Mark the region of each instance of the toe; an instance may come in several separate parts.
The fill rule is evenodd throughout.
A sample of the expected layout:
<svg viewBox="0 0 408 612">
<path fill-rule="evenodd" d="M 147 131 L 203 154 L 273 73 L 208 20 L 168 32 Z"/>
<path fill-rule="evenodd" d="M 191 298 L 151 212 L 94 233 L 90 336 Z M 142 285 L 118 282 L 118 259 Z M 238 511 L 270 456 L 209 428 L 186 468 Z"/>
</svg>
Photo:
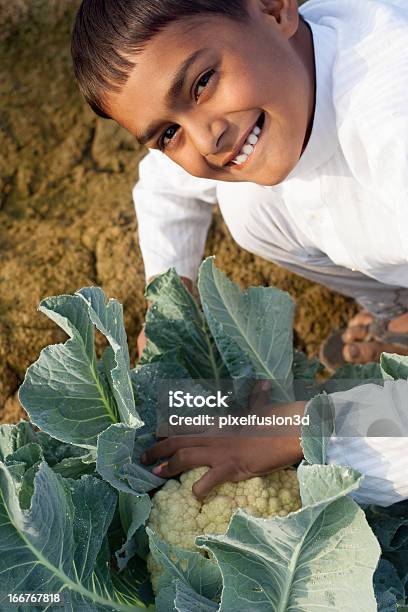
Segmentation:
<svg viewBox="0 0 408 612">
<path fill-rule="evenodd" d="M 357 326 L 363 325 L 364 326 L 370 325 L 374 320 L 374 318 L 372 314 L 367 311 L 362 311 L 355 315 L 349 322 L 348 327 Z"/>
<path fill-rule="evenodd" d="M 354 341 L 359 341 L 364 340 L 367 336 L 369 332 L 369 327 L 366 325 L 350 325 L 346 330 L 342 336 L 343 342 L 346 343 L 350 343 Z"/>
<path fill-rule="evenodd" d="M 346 345 L 343 350 L 343 356 L 346 361 L 350 363 L 361 364 L 372 362 L 378 362 L 383 351 L 383 344 L 376 342 L 358 342 L 356 343 L 351 343 Z"/>
</svg>

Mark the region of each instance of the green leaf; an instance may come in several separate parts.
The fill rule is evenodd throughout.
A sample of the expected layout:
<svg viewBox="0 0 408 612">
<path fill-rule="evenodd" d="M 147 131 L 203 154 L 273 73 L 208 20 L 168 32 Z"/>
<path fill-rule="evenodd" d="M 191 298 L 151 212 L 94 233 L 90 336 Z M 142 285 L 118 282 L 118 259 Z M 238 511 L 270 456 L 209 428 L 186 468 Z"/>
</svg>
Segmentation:
<svg viewBox="0 0 408 612">
<path fill-rule="evenodd" d="M 325 368 L 315 356 L 311 360 L 301 351 L 293 351 L 293 389 L 296 401 L 306 401 L 311 399 L 321 391 L 321 385 L 317 380 L 317 375 Z"/>
<path fill-rule="evenodd" d="M 155 612 L 177 612 L 175 606 L 176 591 L 175 590 L 175 580 L 170 586 L 160 589 L 156 596 L 155 601 Z"/>
<path fill-rule="evenodd" d="M 396 380 L 401 379 L 408 380 L 408 357 L 395 354 L 382 353 L 380 361 L 381 372 L 385 379 L 391 379 Z"/>
<path fill-rule="evenodd" d="M 297 470 L 297 474 L 302 502 L 302 506 L 306 507 L 315 504 L 322 502 L 333 502 L 342 497 L 358 489 L 363 478 L 360 473 L 349 467 L 341 467 L 334 465 L 310 465 L 303 461 Z"/>
<path fill-rule="evenodd" d="M 35 442 L 36 440 L 35 432 L 33 427 L 28 421 L 21 421 L 17 424 L 4 424 L 0 426 L 0 461 L 4 462 L 8 455 L 13 453 L 20 448 L 31 442 Z"/>
<path fill-rule="evenodd" d="M 262 519 L 254 518 L 239 510 L 232 519 L 226 535 L 216 536 L 201 536 L 195 541 L 198 545 L 210 550 L 215 556 L 220 566 L 224 582 L 220 611 L 249 612 L 298 610 L 311 611 L 319 608 L 336 611 L 377 610 L 373 589 L 373 576 L 379 557 L 379 546 L 366 521 L 363 512 L 347 494 L 358 485 L 358 477 L 350 470 L 331 466 L 312 469 L 308 478 L 307 466 L 303 472 L 303 500 L 319 500 L 284 518 Z M 322 499 L 325 482 L 329 493 L 329 498 Z M 317 486 L 314 481 L 317 471 L 319 475 Z"/>
<path fill-rule="evenodd" d="M 97 470 L 101 476 L 115 488 L 120 491 L 134 495 L 141 495 L 164 484 L 165 480 L 155 475 L 141 464 L 140 459 L 145 449 L 154 443 L 154 436 L 138 436 L 138 431 L 121 424 L 111 426 L 99 436 L 98 443 Z"/>
<path fill-rule="evenodd" d="M 166 273 L 153 280 L 148 286 L 146 292 L 146 298 L 152 304 L 147 313 L 145 333 L 152 347 L 154 347 L 153 353 L 160 354 L 179 349 L 183 357 L 183 364 L 192 378 L 217 381 L 229 375 L 218 352 L 203 315 L 195 300 L 179 278 L 173 268 Z"/>
<path fill-rule="evenodd" d="M 76 479 L 87 474 L 92 474 L 95 472 L 96 454 L 91 451 L 87 454 L 82 456 L 67 457 L 52 466 L 53 471 L 66 478 Z"/>
<path fill-rule="evenodd" d="M 62 442 L 50 436 L 44 432 L 35 432 L 34 437 L 35 442 L 40 445 L 43 451 L 46 462 L 52 467 L 67 459 L 80 459 L 86 462 L 93 460 L 95 460 L 95 453 L 94 449 L 86 449 L 70 444 Z"/>
<path fill-rule="evenodd" d="M 229 341 L 229 361 L 231 351 L 239 349 L 250 361 L 253 367 L 256 379 L 266 379 L 272 382 L 271 400 L 278 402 L 290 402 L 294 400 L 292 367 L 293 363 L 293 332 L 292 328 L 294 305 L 289 295 L 277 289 L 260 287 L 256 288 L 252 287 L 243 292 L 213 265 L 213 259 L 209 258 L 202 264 L 199 274 L 198 285 L 204 312 L 213 335 L 220 350 L 224 350 Z M 240 358 L 237 352 L 236 359 Z"/>
<path fill-rule="evenodd" d="M 200 595 L 184 582 L 176 579 L 175 584 L 175 609 L 179 612 L 203 612 L 213 612 L 219 609 L 219 605 L 216 603 Z"/>
<path fill-rule="evenodd" d="M 12 454 L 8 456 L 6 462 L 9 472 L 12 476 L 18 488 L 19 501 L 21 508 L 27 509 L 30 507 L 32 495 L 34 491 L 34 481 L 35 475 L 41 462 L 44 458 L 41 447 L 35 443 L 30 443 L 18 449 Z"/>
<path fill-rule="evenodd" d="M 376 363 L 368 363 L 366 364 L 347 364 L 338 369 L 329 380 L 328 380 L 323 384 L 322 389 L 328 393 L 347 391 L 358 386 L 370 383 L 382 384 L 383 377 L 380 364 Z"/>
<path fill-rule="evenodd" d="M 324 370 L 323 364 L 315 357 L 309 359 L 306 354 L 299 350 L 295 350 L 294 353 L 293 368 L 294 378 L 298 380 L 310 380 L 314 381 L 317 375 Z"/>
<path fill-rule="evenodd" d="M 122 571 L 127 565 L 129 561 L 136 554 L 144 558 L 146 557 L 148 550 L 148 546 L 147 537 L 143 534 L 144 530 L 143 528 L 149 516 L 152 505 L 148 495 L 137 496 L 119 491 L 119 504 L 120 516 L 123 529 L 126 536 L 126 540 L 122 546 L 115 554 L 119 570 Z"/>
<path fill-rule="evenodd" d="M 40 310 L 58 324 L 71 337 L 66 343 L 50 346 L 43 350 L 38 360 L 27 370 L 23 385 L 20 387 L 19 398 L 34 424 L 57 439 L 88 448 L 96 446 L 97 435 L 118 419 L 114 398 L 108 394 L 97 371 L 97 364 L 94 349 L 94 329 L 89 317 L 87 302 L 81 297 L 76 295 L 50 298 L 41 303 Z"/>
<path fill-rule="evenodd" d="M 157 428 L 157 421 L 160 396 L 160 390 L 166 381 L 186 379 L 187 381 L 190 377 L 188 371 L 176 361 L 177 352 L 172 351 L 161 356 L 160 360 L 146 365 L 139 365 L 136 369 L 131 371 L 131 380 L 137 404 L 137 410 L 145 424 L 144 431 L 154 433 Z"/>
<path fill-rule="evenodd" d="M 232 380 L 234 391 L 234 406 L 243 408 L 247 407 L 255 381 L 255 373 L 254 368 L 248 356 L 244 354 L 233 338 L 224 333 L 223 325 L 213 318 L 211 312 L 207 312 L 206 317 L 224 363 Z"/>
<path fill-rule="evenodd" d="M 163 572 L 159 579 L 159 591 L 168 587 L 172 584 L 175 579 L 179 580 L 190 586 L 196 593 L 211 600 L 219 597 L 222 587 L 221 573 L 217 564 L 211 561 L 198 552 L 194 551 L 185 550 L 173 545 L 169 545 L 161 540 L 157 536 L 151 529 L 147 528 L 147 532 L 149 539 L 150 550 L 156 562 L 162 566 Z"/>
<path fill-rule="evenodd" d="M 115 300 L 106 301 L 105 293 L 99 288 L 83 289 L 74 296 L 53 297 L 42 301 L 39 309 L 61 327 L 71 337 L 66 343 L 50 346 L 44 349 L 36 363 L 29 368 L 19 393 L 20 401 L 27 411 L 33 423 L 57 439 L 87 448 L 96 446 L 96 437 L 113 422 L 117 422 L 121 418 L 126 424 L 136 427 L 143 424 L 136 412 L 130 376 L 129 358 L 123 322 L 122 306 Z M 94 325 L 105 335 L 110 345 L 104 354 L 102 362 L 97 362 L 94 345 Z"/>
<path fill-rule="evenodd" d="M 309 424 L 302 426 L 301 444 L 303 451 L 305 460 L 310 464 L 326 464 L 326 459 L 327 447 L 334 430 L 334 415 L 333 406 L 329 396 L 325 394 L 321 394 L 313 399 L 307 404 L 304 415 L 309 420 Z"/>
<path fill-rule="evenodd" d="M 293 370 L 294 380 L 294 392 L 296 401 L 304 401 L 309 400 L 316 396 L 321 389 L 321 385 L 316 379 L 317 375 L 324 370 L 324 367 L 317 358 L 312 358 L 310 359 L 301 351 L 294 350 Z"/>
<path fill-rule="evenodd" d="M 398 600 L 405 600 L 405 593 L 404 586 L 401 581 L 394 566 L 390 562 L 385 559 L 380 559 L 380 560 L 374 575 L 374 588 L 379 612 L 387 612 L 390 610 L 396 610 L 396 604 Z"/>
<path fill-rule="evenodd" d="M 121 421 L 129 426 L 140 427 L 142 423 L 136 411 L 130 375 L 130 363 L 126 333 L 123 320 L 123 307 L 116 299 L 107 300 L 103 290 L 97 287 L 83 288 L 77 293 L 87 302 L 90 320 L 107 339 L 110 345 L 104 355 L 105 370 L 108 374 L 109 380 L 119 413 Z"/>
<path fill-rule="evenodd" d="M 394 566 L 402 583 L 408 587 L 408 500 L 386 507 L 372 505 L 365 509 L 367 519 L 382 548 L 382 557 Z"/>
<path fill-rule="evenodd" d="M 27 444 L 17 449 L 17 450 L 7 457 L 6 462 L 7 465 L 10 465 L 14 463 L 23 463 L 26 469 L 35 465 L 38 461 L 42 461 L 44 458 L 42 449 L 40 445 L 33 442 Z"/>
<path fill-rule="evenodd" d="M 30 423 L 23 421 L 16 425 L 6 425 L 0 426 L 0 459 L 7 464 L 10 473 L 20 486 L 23 480 L 28 487 L 26 491 L 22 490 L 20 497 L 20 502 L 24 507 L 28 507 L 31 499 L 32 491 L 32 483 L 39 461 L 45 460 L 54 471 L 66 477 L 77 478 L 85 474 L 93 473 L 95 469 L 96 454 L 92 451 L 58 441 L 44 432 L 36 432 Z M 29 474 L 25 474 L 29 468 L 33 468 Z M 26 502 L 22 499 L 26 494 Z"/>
<path fill-rule="evenodd" d="M 369 363 L 365 364 L 347 364 L 338 369 L 331 378 L 331 380 L 336 380 L 345 379 L 352 380 L 356 382 L 362 381 L 366 382 L 372 380 L 380 381 L 382 378 L 380 365 L 377 363 Z"/>
<path fill-rule="evenodd" d="M 0 463 L 0 553 L 0 571 L 2 578 L 2 593 L 15 592 L 61 592 L 70 602 L 68 609 L 77 610 L 114 610 L 122 611 L 143 607 L 138 598 L 136 586 L 131 596 L 125 595 L 113 586 L 112 575 L 108 565 L 109 555 L 105 537 L 115 509 L 117 496 L 107 484 L 90 476 L 84 476 L 80 481 L 64 480 L 55 474 L 44 461 L 40 466 L 34 480 L 34 490 L 30 511 L 20 508 L 14 484 L 6 466 Z"/>
</svg>

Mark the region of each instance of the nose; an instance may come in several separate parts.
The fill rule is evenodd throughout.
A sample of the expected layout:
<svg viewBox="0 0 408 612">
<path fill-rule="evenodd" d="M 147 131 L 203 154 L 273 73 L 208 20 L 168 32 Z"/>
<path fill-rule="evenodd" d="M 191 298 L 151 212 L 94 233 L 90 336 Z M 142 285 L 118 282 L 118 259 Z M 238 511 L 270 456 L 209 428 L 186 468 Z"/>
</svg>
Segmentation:
<svg viewBox="0 0 408 612">
<path fill-rule="evenodd" d="M 191 120 L 189 127 L 190 137 L 199 153 L 204 157 L 208 157 L 212 155 L 216 155 L 221 149 L 224 135 L 227 129 L 227 122 L 223 119 L 219 118 L 211 119 L 197 118 L 195 120 Z"/>
</svg>

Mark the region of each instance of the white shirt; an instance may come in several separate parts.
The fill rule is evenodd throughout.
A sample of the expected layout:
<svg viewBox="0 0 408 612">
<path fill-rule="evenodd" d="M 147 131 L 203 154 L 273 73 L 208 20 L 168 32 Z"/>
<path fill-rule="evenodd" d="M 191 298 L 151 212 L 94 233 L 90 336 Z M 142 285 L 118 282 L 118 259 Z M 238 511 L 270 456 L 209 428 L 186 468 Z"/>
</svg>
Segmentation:
<svg viewBox="0 0 408 612">
<path fill-rule="evenodd" d="M 375 384 L 365 384 L 347 391 L 331 393 L 330 397 L 334 419 L 334 434 L 327 445 L 326 460 L 327 464 L 350 465 L 365 477 L 353 496 L 359 503 L 367 504 L 374 503 L 387 506 L 408 498 L 408 381 L 404 380 L 392 381 L 386 380 L 383 386 Z M 305 428 L 302 435 L 309 435 Z"/>
<path fill-rule="evenodd" d="M 212 213 L 212 205 L 218 202 L 224 219 L 235 240 L 246 250 L 295 270 L 310 266 L 324 269 L 328 279 L 332 270 L 359 271 L 370 279 L 398 287 L 408 288 L 408 2 L 404 0 L 311 0 L 299 9 L 312 29 L 315 53 L 317 86 L 315 116 L 310 140 L 299 162 L 289 176 L 278 186 L 266 187 L 250 183 L 231 183 L 193 178 L 158 151 L 151 151 L 140 164 L 140 179 L 133 192 L 139 224 L 139 237 L 147 278 L 174 266 L 179 274 L 195 279 L 202 256 Z M 343 449 L 344 464 L 351 465 L 358 455 L 358 449 Z M 337 288 L 334 282 L 326 282 L 329 287 Z M 393 501 L 400 501 L 396 492 Z"/>
<path fill-rule="evenodd" d="M 195 279 L 211 217 L 211 204 L 218 202 L 224 219 L 234 238 L 243 248 L 269 260 L 287 263 L 336 265 L 361 272 L 381 282 L 408 288 L 408 53 L 408 4 L 402 0 L 312 0 L 301 7 L 301 12 L 311 27 L 314 41 L 317 78 L 316 112 L 310 140 L 300 161 L 286 180 L 278 186 L 265 187 L 250 183 L 231 183 L 193 178 L 158 151 L 153 151 L 140 163 L 140 180 L 133 191 L 139 223 L 139 235 L 147 278 L 173 267 L 181 274 Z"/>
</svg>

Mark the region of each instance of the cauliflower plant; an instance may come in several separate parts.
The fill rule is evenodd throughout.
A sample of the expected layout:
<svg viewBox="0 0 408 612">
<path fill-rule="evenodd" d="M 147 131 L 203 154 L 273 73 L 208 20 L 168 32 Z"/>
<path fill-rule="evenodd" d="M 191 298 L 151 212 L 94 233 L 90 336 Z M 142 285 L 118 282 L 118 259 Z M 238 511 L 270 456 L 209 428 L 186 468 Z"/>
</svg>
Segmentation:
<svg viewBox="0 0 408 612">
<path fill-rule="evenodd" d="M 237 483 L 228 482 L 218 486 L 202 501 L 197 500 L 192 492 L 192 485 L 209 469 L 204 467 L 192 470 L 181 475 L 180 481 L 174 479 L 168 480 L 165 484 L 153 497 L 153 504 L 148 525 L 162 540 L 171 545 L 176 545 L 184 549 L 197 551 L 206 556 L 206 552 L 197 548 L 194 543 L 197 536 L 203 534 L 225 534 L 232 515 L 237 508 L 242 508 L 253 516 L 263 518 L 278 516 L 285 517 L 288 513 L 298 510 L 301 506 L 296 470 L 290 469 L 280 470 L 263 477 L 256 477 Z M 149 555 L 148 566 L 152 579 L 153 586 L 156 590 L 158 577 L 162 571 L 151 555 Z"/>
</svg>

